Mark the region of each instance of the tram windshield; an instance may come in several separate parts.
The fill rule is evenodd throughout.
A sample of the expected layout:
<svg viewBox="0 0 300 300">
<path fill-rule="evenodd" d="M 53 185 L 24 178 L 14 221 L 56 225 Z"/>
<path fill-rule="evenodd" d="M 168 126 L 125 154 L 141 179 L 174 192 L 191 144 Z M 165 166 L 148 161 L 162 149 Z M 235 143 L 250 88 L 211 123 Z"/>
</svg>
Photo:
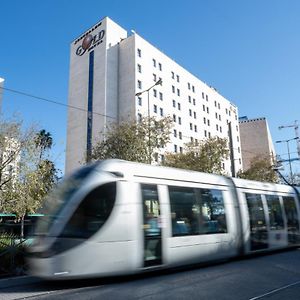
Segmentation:
<svg viewBox="0 0 300 300">
<path fill-rule="evenodd" d="M 44 215 L 38 222 L 35 231 L 35 235 L 43 235 L 47 234 L 50 228 L 53 223 L 58 217 L 59 213 L 65 206 L 75 193 L 79 189 L 83 182 L 91 173 L 95 168 L 98 164 L 93 164 L 80 169 L 72 175 L 63 180 L 56 189 L 51 192 L 46 199 L 41 210 Z"/>
</svg>

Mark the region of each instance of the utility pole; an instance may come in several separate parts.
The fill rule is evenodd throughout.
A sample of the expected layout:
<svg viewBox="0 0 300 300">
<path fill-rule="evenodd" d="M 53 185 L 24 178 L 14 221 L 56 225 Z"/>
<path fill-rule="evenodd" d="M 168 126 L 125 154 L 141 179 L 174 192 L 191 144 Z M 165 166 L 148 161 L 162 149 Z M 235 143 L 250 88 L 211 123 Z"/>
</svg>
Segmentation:
<svg viewBox="0 0 300 300">
<path fill-rule="evenodd" d="M 293 127 L 295 131 L 295 138 L 297 141 L 297 151 L 299 159 L 300 159 L 300 145 L 299 128 L 298 121 L 296 120 L 295 119 L 294 124 L 291 125 L 279 126 L 278 129 L 289 128 L 289 127 Z"/>
</svg>

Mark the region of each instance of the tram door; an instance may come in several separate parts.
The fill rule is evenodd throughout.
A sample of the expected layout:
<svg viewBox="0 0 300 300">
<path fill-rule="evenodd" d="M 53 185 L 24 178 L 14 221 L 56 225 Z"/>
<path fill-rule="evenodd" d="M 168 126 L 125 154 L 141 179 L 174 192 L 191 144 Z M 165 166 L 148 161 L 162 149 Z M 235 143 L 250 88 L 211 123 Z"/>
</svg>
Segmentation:
<svg viewBox="0 0 300 300">
<path fill-rule="evenodd" d="M 246 197 L 249 215 L 250 229 L 250 250 L 252 251 L 264 249 L 268 248 L 268 233 L 265 215 L 262 199 L 260 194 L 255 194 L 245 193 Z"/>
<path fill-rule="evenodd" d="M 294 198 L 289 196 L 284 196 L 286 197 L 283 197 L 284 208 L 287 220 L 288 238 L 289 245 L 290 244 L 295 244 L 299 243 L 300 239 L 299 224 L 299 219 L 296 206 L 295 200 Z"/>
<path fill-rule="evenodd" d="M 144 267 L 148 267 L 158 265 L 162 263 L 162 245 L 160 215 L 160 206 L 157 189 L 157 185 L 151 185 L 141 184 L 142 191 L 143 211 L 143 220 L 144 242 Z"/>
</svg>

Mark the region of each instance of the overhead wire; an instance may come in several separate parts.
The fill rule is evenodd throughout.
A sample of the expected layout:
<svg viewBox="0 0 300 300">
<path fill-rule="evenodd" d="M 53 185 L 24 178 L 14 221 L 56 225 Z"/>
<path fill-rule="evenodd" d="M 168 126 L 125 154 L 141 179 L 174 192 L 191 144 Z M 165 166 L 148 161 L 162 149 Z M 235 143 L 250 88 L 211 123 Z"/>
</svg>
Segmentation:
<svg viewBox="0 0 300 300">
<path fill-rule="evenodd" d="M 78 110 L 95 115 L 97 115 L 113 119 L 117 119 L 118 118 L 114 117 L 108 115 L 102 114 L 98 112 L 90 112 L 86 109 L 79 107 L 73 105 L 67 104 L 43 97 L 33 95 L 25 92 L 3 87 L 0 87 L 0 89 L 14 93 L 28 97 L 38 100 L 41 100 L 50 103 L 66 107 Z"/>
</svg>

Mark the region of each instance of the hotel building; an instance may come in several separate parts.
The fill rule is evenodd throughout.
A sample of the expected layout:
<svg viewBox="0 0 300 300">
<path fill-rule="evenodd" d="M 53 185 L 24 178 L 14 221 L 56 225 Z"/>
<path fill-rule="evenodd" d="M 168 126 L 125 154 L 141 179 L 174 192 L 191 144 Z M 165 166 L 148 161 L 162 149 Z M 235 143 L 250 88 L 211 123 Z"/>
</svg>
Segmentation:
<svg viewBox="0 0 300 300">
<path fill-rule="evenodd" d="M 225 161 L 223 166 L 229 175 L 238 171 L 242 166 L 240 146 L 238 115 L 237 107 L 211 87 L 185 69 L 165 54 L 133 31 L 129 33 L 110 19 L 106 17 L 72 42 L 70 51 L 69 100 L 67 138 L 66 165 L 66 174 L 83 164 L 87 153 L 90 153 L 93 143 L 100 138 L 100 133 L 105 131 L 106 125 L 111 122 L 119 122 L 130 119 L 138 120 L 141 116 L 148 116 L 148 109 L 152 117 L 170 116 L 173 120 L 171 143 L 163 150 L 169 152 L 183 152 L 185 143 L 215 136 L 226 138 L 231 141 L 232 156 L 230 160 Z M 159 160 L 163 159 L 163 151 L 153 157 Z M 137 96 L 135 95 L 149 89 L 149 91 Z M 161 79 L 162 85 L 154 85 Z"/>
</svg>

